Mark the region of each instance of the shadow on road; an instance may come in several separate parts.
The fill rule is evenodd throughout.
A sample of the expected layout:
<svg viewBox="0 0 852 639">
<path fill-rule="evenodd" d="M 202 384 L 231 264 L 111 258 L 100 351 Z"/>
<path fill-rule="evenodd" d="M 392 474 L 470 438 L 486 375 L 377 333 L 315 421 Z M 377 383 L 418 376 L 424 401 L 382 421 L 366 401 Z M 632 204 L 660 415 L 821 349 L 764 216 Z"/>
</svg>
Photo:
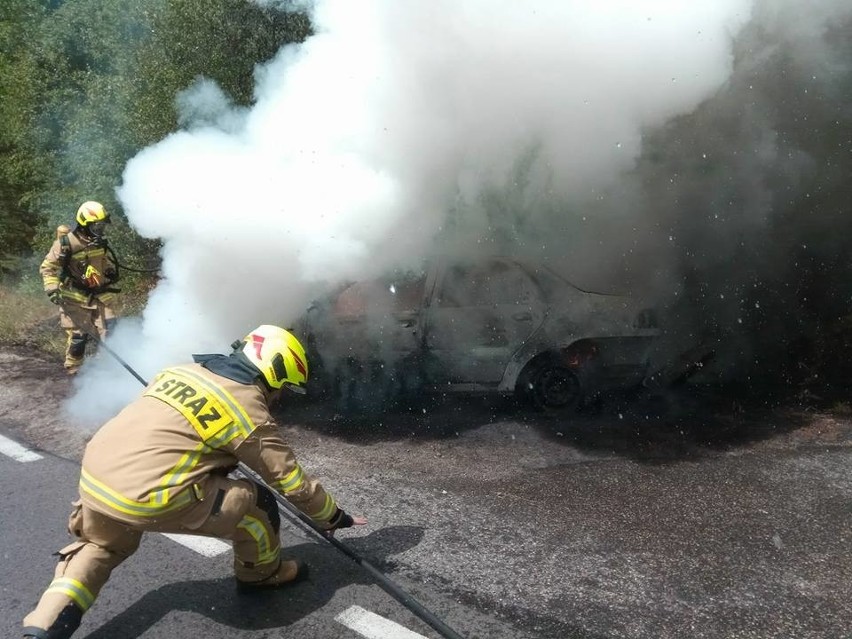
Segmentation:
<svg viewBox="0 0 852 639">
<path fill-rule="evenodd" d="M 772 398 L 767 395 L 753 395 L 741 388 L 686 386 L 663 391 L 623 393 L 597 397 L 580 407 L 560 412 L 536 411 L 508 397 L 451 395 L 423 397 L 405 406 L 394 406 L 379 410 L 339 414 L 332 402 L 302 401 L 282 407 L 277 416 L 282 424 L 294 424 L 354 443 L 371 443 L 404 439 L 425 440 L 446 440 L 462 433 L 497 423 L 514 422 L 533 427 L 546 443 L 631 458 L 644 463 L 665 463 L 748 446 L 754 443 L 791 433 L 807 425 L 815 417 L 811 407 L 801 402 Z"/>
<path fill-rule="evenodd" d="M 309 565 L 311 572 L 308 580 L 292 586 L 266 592 L 237 594 L 233 578 L 175 582 L 149 592 L 124 611 L 88 635 L 86 639 L 133 639 L 139 637 L 174 610 L 192 612 L 223 625 L 242 630 L 258 630 L 287 627 L 323 607 L 339 589 L 352 584 L 375 584 L 368 573 L 327 545 L 307 543 L 289 547 L 284 552 L 289 556 L 301 559 Z M 423 537 L 423 529 L 411 526 L 391 526 L 362 537 L 346 539 L 347 546 L 387 574 L 394 566 L 387 558 L 418 545 Z M 175 636 L 185 633 L 176 631 Z"/>
</svg>

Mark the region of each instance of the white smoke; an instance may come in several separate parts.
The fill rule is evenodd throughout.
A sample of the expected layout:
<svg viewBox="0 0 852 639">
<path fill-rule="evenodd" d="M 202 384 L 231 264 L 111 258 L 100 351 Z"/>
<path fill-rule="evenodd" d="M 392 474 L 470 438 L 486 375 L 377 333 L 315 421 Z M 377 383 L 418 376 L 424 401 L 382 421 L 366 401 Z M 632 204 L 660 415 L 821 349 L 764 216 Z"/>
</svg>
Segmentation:
<svg viewBox="0 0 852 639">
<path fill-rule="evenodd" d="M 162 365 L 187 361 L 192 352 L 226 352 L 229 343 L 262 322 L 289 326 L 325 285 L 378 273 L 391 265 L 411 264 L 430 251 L 455 203 L 475 202 L 483 187 L 506 182 L 521 157 L 535 149 L 534 181 L 556 201 L 581 199 L 608 186 L 640 156 L 643 131 L 689 111 L 723 85 L 732 67 L 731 41 L 752 13 L 750 0 L 716 0 L 711 3 L 663 0 L 495 2 L 491 0 L 320 0 L 312 4 L 313 35 L 301 45 L 289 45 L 256 71 L 255 106 L 236 110 L 218 87 L 203 78 L 177 99 L 183 128 L 128 162 L 118 194 L 131 224 L 142 236 L 162 239 L 163 279 L 152 294 L 141 323 L 108 342 L 147 379 Z M 126 385 L 108 394 L 112 410 L 101 404 L 84 416 L 80 407 L 95 405 L 85 397 L 104 394 L 103 376 L 94 362 L 84 369 L 72 408 L 82 419 L 101 419 L 131 398 Z M 474 206 L 467 211 L 468 233 L 487 232 L 488 216 Z"/>
</svg>

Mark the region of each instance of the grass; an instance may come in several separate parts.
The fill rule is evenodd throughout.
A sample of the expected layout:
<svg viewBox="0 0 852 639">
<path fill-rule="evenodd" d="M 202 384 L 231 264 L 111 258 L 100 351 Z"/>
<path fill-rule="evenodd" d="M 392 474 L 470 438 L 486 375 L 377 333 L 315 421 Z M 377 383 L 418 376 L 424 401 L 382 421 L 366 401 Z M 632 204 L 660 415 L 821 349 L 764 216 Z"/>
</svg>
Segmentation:
<svg viewBox="0 0 852 639">
<path fill-rule="evenodd" d="M 48 354 L 61 356 L 64 352 L 66 335 L 59 325 L 59 311 L 38 287 L 31 285 L 16 285 L 0 282 L 0 344 L 20 346 L 37 350 Z M 149 293 L 154 284 L 153 280 L 133 280 L 123 284 L 116 311 L 119 317 L 139 314 L 144 307 Z"/>
<path fill-rule="evenodd" d="M 24 346 L 52 354 L 63 354 L 65 346 L 65 335 L 59 326 L 59 315 L 58 308 L 50 302 L 44 294 L 37 294 L 6 285 L 0 285 L 0 343 Z"/>
</svg>

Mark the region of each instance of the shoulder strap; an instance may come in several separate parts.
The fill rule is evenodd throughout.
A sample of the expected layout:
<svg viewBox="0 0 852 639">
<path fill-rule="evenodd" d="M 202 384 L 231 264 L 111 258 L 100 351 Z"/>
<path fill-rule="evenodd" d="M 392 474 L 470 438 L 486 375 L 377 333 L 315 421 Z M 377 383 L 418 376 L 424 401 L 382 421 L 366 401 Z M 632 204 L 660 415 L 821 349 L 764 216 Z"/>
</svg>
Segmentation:
<svg viewBox="0 0 852 639">
<path fill-rule="evenodd" d="M 63 273 L 63 279 L 68 273 L 68 267 L 72 253 L 70 241 L 67 234 L 63 234 L 58 237 L 60 245 L 60 254 L 59 252 L 60 263 Z"/>
<path fill-rule="evenodd" d="M 70 240 L 67 234 L 63 234 L 58 237 L 60 244 L 62 256 L 70 255 L 71 251 L 71 247 Z"/>
</svg>

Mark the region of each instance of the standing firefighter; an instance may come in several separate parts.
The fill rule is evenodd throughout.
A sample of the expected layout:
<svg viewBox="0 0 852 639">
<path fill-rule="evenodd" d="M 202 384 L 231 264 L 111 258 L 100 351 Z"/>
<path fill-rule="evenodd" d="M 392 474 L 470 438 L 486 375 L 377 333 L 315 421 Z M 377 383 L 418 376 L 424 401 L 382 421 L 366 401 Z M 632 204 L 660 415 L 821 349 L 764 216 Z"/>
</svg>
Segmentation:
<svg viewBox="0 0 852 639">
<path fill-rule="evenodd" d="M 232 540 L 236 586 L 241 593 L 289 585 L 305 578 L 308 569 L 300 561 L 281 559 L 278 504 L 272 491 L 250 480 L 228 478 L 228 473 L 242 462 L 331 535 L 333 530 L 367 523 L 363 516 L 352 517 L 339 508 L 331 495 L 302 469 L 291 449 L 280 436 L 269 410 L 285 389 L 302 393 L 309 371 L 303 347 L 289 331 L 264 324 L 235 344 L 231 355 L 195 355 L 195 363 L 162 370 L 137 399 L 99 429 L 87 446 L 82 463 L 79 501 L 74 502 L 67 527 L 77 540 L 60 550 L 55 576 L 33 612 L 24 619 L 24 636 L 42 639 L 70 638 L 115 567 L 137 550 L 143 532 L 153 531 L 212 536 Z"/>
<path fill-rule="evenodd" d="M 102 340 L 116 319 L 112 306 L 118 289 L 111 287 L 118 279 L 117 263 L 107 244 L 105 236 L 105 227 L 110 221 L 108 213 L 99 202 L 87 201 L 80 206 L 76 215 L 76 226 L 72 232 L 64 225 L 57 228 L 57 238 L 40 266 L 44 289 L 52 302 L 60 306 L 60 326 L 66 331 L 67 337 L 64 367 L 70 375 L 76 374 L 83 362 L 87 341 L 90 335 L 99 335 Z"/>
</svg>

